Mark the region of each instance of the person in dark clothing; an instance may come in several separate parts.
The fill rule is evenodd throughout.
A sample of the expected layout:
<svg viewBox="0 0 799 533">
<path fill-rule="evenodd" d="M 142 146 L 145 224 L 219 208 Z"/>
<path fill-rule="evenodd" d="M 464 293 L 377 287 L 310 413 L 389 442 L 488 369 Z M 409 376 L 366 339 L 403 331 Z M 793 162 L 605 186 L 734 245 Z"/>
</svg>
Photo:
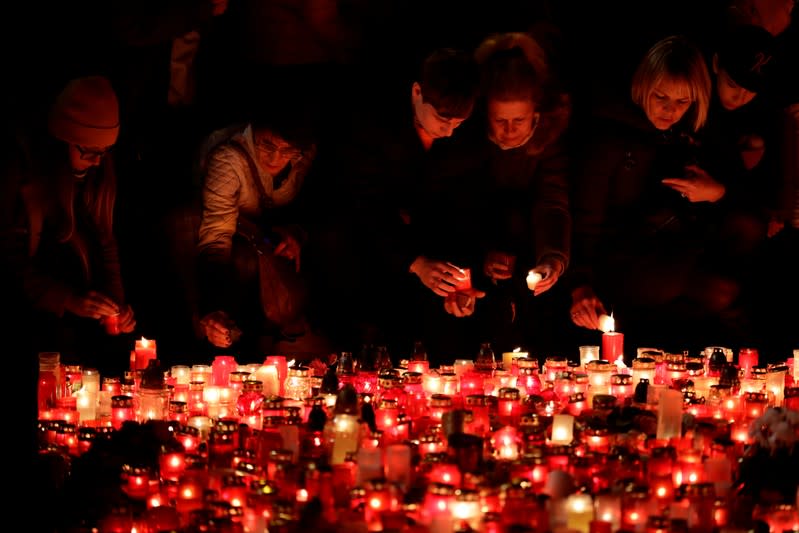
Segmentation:
<svg viewBox="0 0 799 533">
<path fill-rule="evenodd" d="M 199 318 L 204 336 L 216 347 L 227 349 L 242 335 L 236 348 L 252 358 L 276 348 L 281 353 L 305 359 L 325 353 L 327 348 L 307 344 L 313 333 L 307 322 L 305 282 L 300 283 L 302 250 L 307 237 L 301 199 L 305 183 L 315 159 L 316 137 L 313 125 L 315 117 L 284 97 L 271 99 L 281 107 L 265 105 L 248 124 L 227 128 L 211 136 L 228 135 L 208 155 L 202 191 L 202 215 L 199 226 L 197 249 L 199 265 Z M 280 303 L 269 290 L 271 277 L 280 274 L 297 281 L 292 301 L 298 305 L 286 307 L 288 314 L 272 313 Z M 266 261 L 286 267 L 278 272 L 272 271 Z M 303 344 L 287 341 L 302 338 Z"/>
<path fill-rule="evenodd" d="M 574 185 L 574 262 L 570 277 L 572 294 L 571 318 L 576 326 L 599 330 L 599 316 L 613 312 L 633 343 L 654 343 L 705 346 L 719 334 L 719 324 L 730 318 L 740 289 L 707 250 L 708 233 L 718 196 L 694 202 L 668 178 L 689 177 L 700 182 L 711 179 L 698 165 L 696 133 L 706 123 L 711 95 L 711 79 L 701 51 L 682 35 L 658 40 L 641 61 L 632 80 L 632 100 L 599 110 Z M 735 334 L 730 327 L 725 334 Z M 679 325 L 691 324 L 688 330 Z"/>
<path fill-rule="evenodd" d="M 507 33 L 490 36 L 477 49 L 476 56 L 481 66 L 485 110 L 481 108 L 480 119 L 469 124 L 463 151 L 478 162 L 480 208 L 475 212 L 481 231 L 474 247 L 481 261 L 475 277 L 479 285 L 486 287 L 486 298 L 478 304 L 477 314 L 483 326 L 482 333 L 498 350 L 507 351 L 535 340 L 537 349 L 545 350 L 552 347 L 534 325 L 542 320 L 544 307 L 551 307 L 550 298 L 532 298 L 551 290 L 568 265 L 571 227 L 567 179 L 569 162 L 564 137 L 570 114 L 569 97 L 560 88 L 544 50 L 530 34 Z M 542 278 L 535 283 L 526 281 L 534 276 Z M 455 305 L 450 307 L 454 315 L 460 311 Z"/>
<path fill-rule="evenodd" d="M 461 176 L 460 172 L 448 170 L 447 166 L 457 161 L 447 157 L 453 133 L 470 115 L 477 95 L 478 77 L 476 62 L 470 54 L 452 49 L 439 49 L 430 54 L 423 64 L 419 76 L 406 86 L 388 92 L 373 106 L 361 99 L 357 108 L 348 107 L 347 128 L 337 138 L 326 164 L 327 171 L 336 177 L 334 211 L 324 228 L 330 236 L 330 249 L 322 253 L 324 257 L 348 257 L 348 264 L 338 266 L 333 260 L 321 274 L 331 280 L 326 285 L 339 288 L 327 299 L 335 305 L 346 299 L 355 300 L 353 325 L 337 325 L 332 328 L 350 330 L 343 337 L 356 346 L 363 342 L 386 342 L 393 353 L 409 352 L 418 328 L 414 323 L 421 315 L 416 305 L 417 294 L 423 293 L 439 314 L 449 318 L 443 308 L 444 297 L 451 293 L 465 263 L 445 250 L 466 232 L 447 233 L 451 229 L 468 222 L 469 218 L 450 219 L 446 226 L 435 225 L 437 234 L 420 235 L 421 228 L 431 227 L 423 221 L 438 207 L 441 211 L 456 206 L 469 214 L 472 210 L 462 205 L 460 193 L 470 189 L 445 178 Z M 427 245 L 438 240 L 438 247 Z M 448 235 L 439 241 L 442 232 Z"/>
<path fill-rule="evenodd" d="M 115 334 L 132 332 L 136 324 L 132 309 L 126 304 L 113 224 L 116 187 L 113 159 L 109 151 L 116 141 L 119 129 L 119 113 L 116 95 L 108 80 L 97 75 L 73 80 L 63 89 L 51 109 L 46 129 L 19 131 L 17 151 L 3 170 L 3 260 L 16 294 L 23 299 L 21 309 L 30 309 L 38 327 L 36 332 L 38 349 L 62 351 L 62 362 L 118 371 L 125 367 L 127 352 L 121 349 L 116 365 L 109 357 L 109 343 L 102 322 L 114 321 L 118 326 L 107 330 Z"/>
</svg>

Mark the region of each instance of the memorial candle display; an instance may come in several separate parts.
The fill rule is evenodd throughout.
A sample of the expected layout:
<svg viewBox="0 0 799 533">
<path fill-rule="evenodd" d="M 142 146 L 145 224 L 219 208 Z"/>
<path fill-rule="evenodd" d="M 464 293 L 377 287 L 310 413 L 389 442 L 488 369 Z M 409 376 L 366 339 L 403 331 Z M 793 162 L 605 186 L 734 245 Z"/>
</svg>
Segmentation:
<svg viewBox="0 0 799 533">
<path fill-rule="evenodd" d="M 623 528 L 643 533 L 669 530 L 675 518 L 688 520 L 688 528 L 741 527 L 737 487 L 750 445 L 768 446 L 769 436 L 796 433 L 795 415 L 785 410 L 799 405 L 799 388 L 793 386 L 784 363 L 752 368 L 751 388 L 739 387 L 728 367 L 714 377 L 705 375 L 702 357 L 688 353 L 663 355 L 669 366 L 662 383 L 651 383 L 632 398 L 633 379 L 653 379 L 653 360 L 643 353 L 632 362 L 632 374 L 622 374 L 610 359 L 582 361 L 547 354 L 544 372 L 539 375 L 536 353 L 515 361 L 518 372 L 475 373 L 469 360 L 426 369 L 424 376 L 401 367 L 383 372 L 370 393 L 359 393 L 354 382 L 331 387 L 326 397 L 318 393 L 319 365 L 296 366 L 286 363 L 285 397 L 280 397 L 279 357 L 264 365 L 225 365 L 224 377 L 219 364 L 172 367 L 162 387 L 145 387 L 156 382 L 131 373 L 107 390 L 97 391 L 97 404 L 90 400 L 98 379 L 70 379 L 83 385 L 41 414 L 38 437 L 43 451 L 73 457 L 93 452 L 95 445 L 137 434 L 138 426 L 165 438 L 148 464 L 138 464 L 152 454 L 135 454 L 137 461 L 125 460 L 118 475 L 106 476 L 140 512 L 125 527 L 145 530 L 170 521 L 166 529 L 209 528 L 214 520 L 240 520 L 250 530 L 293 530 L 311 501 L 320 524 L 343 530 L 400 530 L 412 520 L 427 531 L 494 530 L 524 529 L 607 533 Z M 779 509 L 764 507 L 752 518 L 777 522 L 788 529 L 799 520 L 794 506 L 785 504 Z M 104 529 L 120 515 L 113 509 L 87 526 Z M 263 384 L 254 378 L 267 377 L 271 394 L 265 399 Z M 781 472 L 781 466 L 767 462 L 763 471 Z M 619 492 L 620 480 L 636 480 Z M 185 388 L 185 401 L 176 400 L 180 387 Z M 168 417 L 162 417 L 164 401 L 168 399 Z M 634 416 L 612 423 L 629 410 Z"/>
</svg>

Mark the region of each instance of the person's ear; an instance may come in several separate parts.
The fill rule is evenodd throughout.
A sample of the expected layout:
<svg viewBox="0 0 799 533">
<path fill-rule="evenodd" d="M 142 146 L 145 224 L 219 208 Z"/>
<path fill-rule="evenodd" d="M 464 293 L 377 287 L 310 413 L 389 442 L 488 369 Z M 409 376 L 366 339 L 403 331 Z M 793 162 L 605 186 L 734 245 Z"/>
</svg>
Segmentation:
<svg viewBox="0 0 799 533">
<path fill-rule="evenodd" d="M 422 93 L 420 84 L 418 82 L 414 82 L 412 86 L 412 97 L 414 101 L 415 102 L 422 103 Z"/>
</svg>

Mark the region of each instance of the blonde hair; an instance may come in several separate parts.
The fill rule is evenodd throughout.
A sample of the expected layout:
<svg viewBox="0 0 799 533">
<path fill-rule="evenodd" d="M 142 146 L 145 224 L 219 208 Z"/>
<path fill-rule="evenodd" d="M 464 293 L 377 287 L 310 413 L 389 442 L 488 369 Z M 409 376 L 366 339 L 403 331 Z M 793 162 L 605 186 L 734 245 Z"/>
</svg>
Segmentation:
<svg viewBox="0 0 799 533">
<path fill-rule="evenodd" d="M 651 47 L 639 64 L 632 79 L 631 95 L 633 102 L 646 111 L 649 105 L 649 97 L 657 85 L 664 80 L 684 83 L 688 86 L 691 102 L 691 106 L 686 114 L 690 114 L 693 131 L 699 130 L 706 122 L 711 95 L 711 80 L 705 60 L 699 48 L 684 36 L 677 35 L 664 38 Z"/>
</svg>

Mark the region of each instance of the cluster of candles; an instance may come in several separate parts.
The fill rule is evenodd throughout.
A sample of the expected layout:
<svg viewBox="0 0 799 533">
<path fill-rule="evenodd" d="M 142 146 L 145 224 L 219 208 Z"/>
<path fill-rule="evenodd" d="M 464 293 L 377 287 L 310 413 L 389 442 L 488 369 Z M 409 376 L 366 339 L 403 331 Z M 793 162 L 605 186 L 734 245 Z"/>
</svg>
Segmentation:
<svg viewBox="0 0 799 533">
<path fill-rule="evenodd" d="M 138 342 L 131 359 L 131 371 L 123 378 L 101 378 L 95 370 L 59 365 L 57 354 L 42 354 L 39 388 L 40 429 L 44 452 L 78 455 L 88 452 L 97 439 L 109 438 L 127 422 L 164 424 L 175 438 L 161 448 L 158 465 L 128 464 L 120 474 L 121 487 L 142 512 L 121 509 L 104 518 L 101 531 L 157 531 L 182 528 L 207 520 L 232 522 L 242 531 L 289 531 L 307 502 L 318 498 L 323 519 L 346 530 L 455 532 L 462 531 L 501 532 L 514 525 L 538 532 L 608 533 L 620 530 L 656 533 L 683 527 L 702 532 L 737 527 L 732 490 L 738 459 L 751 441 L 749 427 L 770 405 L 799 410 L 799 388 L 794 387 L 793 358 L 782 365 L 758 366 L 757 350 L 741 349 L 734 366 L 732 350 L 713 346 L 697 357 L 640 347 L 630 368 L 621 360 L 600 359 L 599 346 L 581 346 L 579 364 L 552 356 L 542 364 L 522 351 L 504 353 L 493 371 L 468 359 L 431 369 L 427 360 L 404 361 L 392 371 L 338 371 L 335 390 L 325 388 L 323 377 L 276 354 L 257 364 L 240 365 L 233 356 L 217 356 L 210 365 L 174 366 L 163 374 L 163 384 L 155 387 L 142 381 L 143 369 L 156 360 L 154 340 L 142 351 Z M 633 405 L 656 421 L 655 438 L 641 431 L 617 432 L 607 425 L 591 425 L 622 405 Z M 772 532 L 799 528 L 795 505 L 763 514 Z M 689 432 L 682 431 L 685 412 L 697 417 Z"/>
</svg>

